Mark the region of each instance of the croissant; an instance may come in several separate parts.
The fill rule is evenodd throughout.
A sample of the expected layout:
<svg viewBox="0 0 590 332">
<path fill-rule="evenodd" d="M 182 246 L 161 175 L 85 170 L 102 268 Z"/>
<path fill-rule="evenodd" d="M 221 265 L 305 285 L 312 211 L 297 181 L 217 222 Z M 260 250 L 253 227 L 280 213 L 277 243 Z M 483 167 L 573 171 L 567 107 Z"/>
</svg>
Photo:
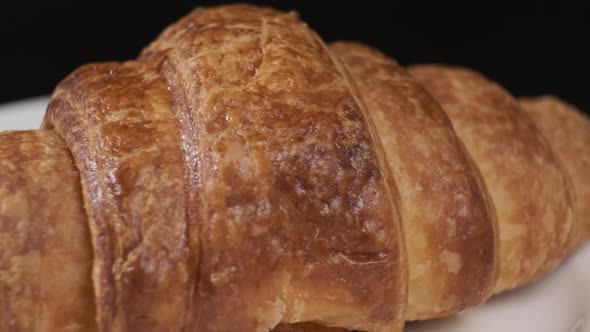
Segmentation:
<svg viewBox="0 0 590 332">
<path fill-rule="evenodd" d="M 405 321 L 447 316 L 482 303 L 493 294 L 532 282 L 555 268 L 571 252 L 590 237 L 588 210 L 589 119 L 560 101 L 537 103 L 526 99 L 519 102 L 493 82 L 470 70 L 440 66 L 416 66 L 408 71 L 376 50 L 356 43 L 340 42 L 328 46 L 294 14 L 250 5 L 227 5 L 196 10 L 169 27 L 133 61 L 84 65 L 64 79 L 53 92 L 41 130 L 0 133 L 0 331 L 346 331 L 401 331 Z"/>
</svg>

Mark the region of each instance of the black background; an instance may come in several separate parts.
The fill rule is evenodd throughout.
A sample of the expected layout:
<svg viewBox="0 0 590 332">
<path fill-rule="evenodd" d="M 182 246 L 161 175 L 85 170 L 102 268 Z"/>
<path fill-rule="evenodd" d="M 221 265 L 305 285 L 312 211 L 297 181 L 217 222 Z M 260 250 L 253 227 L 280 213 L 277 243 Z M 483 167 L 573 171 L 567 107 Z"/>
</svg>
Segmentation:
<svg viewBox="0 0 590 332">
<path fill-rule="evenodd" d="M 307 22 L 327 41 L 345 39 L 361 41 L 383 50 L 403 64 L 426 62 L 440 62 L 465 65 L 477 69 L 500 83 L 517 96 L 550 93 L 558 95 L 590 112 L 590 97 L 588 93 L 590 70 L 590 1 L 545 1 L 504 3 L 496 1 L 475 1 L 464 3 L 445 1 L 316 1 L 250 1 L 283 9 L 296 9 Z M 131 59 L 166 26 L 195 7 L 223 3 L 228 1 L 97 1 L 93 2 L 60 0 L 31 2 L 0 0 L 0 102 L 49 93 L 62 78 L 78 66 L 88 62 Z"/>
</svg>

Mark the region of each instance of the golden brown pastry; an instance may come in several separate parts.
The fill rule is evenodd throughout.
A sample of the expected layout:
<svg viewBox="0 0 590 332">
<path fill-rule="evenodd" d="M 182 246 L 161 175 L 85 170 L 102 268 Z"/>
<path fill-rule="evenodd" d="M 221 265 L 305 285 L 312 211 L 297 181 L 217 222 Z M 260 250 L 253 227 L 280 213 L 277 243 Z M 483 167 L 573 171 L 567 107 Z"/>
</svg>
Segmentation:
<svg viewBox="0 0 590 332">
<path fill-rule="evenodd" d="M 496 260 L 497 240 L 495 211 L 477 167 L 470 162 L 446 115 L 437 103 L 405 69 L 379 52 L 359 44 L 342 42 L 331 45 L 330 49 L 348 68 L 354 81 L 358 87 L 383 143 L 389 165 L 400 193 L 400 209 L 404 226 L 409 268 L 409 298 L 406 320 L 424 319 L 450 315 L 483 302 L 490 296 L 497 278 Z"/>
<path fill-rule="evenodd" d="M 567 252 L 565 248 L 574 222 L 572 190 L 565 174 L 547 142 L 518 104 L 504 89 L 473 71 L 461 68 L 432 65 L 410 67 L 411 74 L 418 78 L 446 111 L 458 135 L 480 169 L 497 211 L 500 235 L 500 278 L 496 286 L 496 292 L 517 287 L 540 277 L 557 266 Z"/>
<path fill-rule="evenodd" d="M 14 332 L 29 331 L 49 332 L 58 331 L 94 331 L 94 302 L 91 279 L 92 259 L 90 237 L 81 198 L 78 173 L 65 146 L 56 133 L 48 131 L 0 132 L 0 331 Z"/>
<path fill-rule="evenodd" d="M 396 331 L 402 324 L 407 284 L 404 245 L 387 168 L 379 141 L 351 86 L 334 63 L 321 39 L 294 15 L 250 6 L 239 5 L 197 11 L 170 27 L 144 51 L 143 58 L 166 57 L 159 70 L 169 83 L 173 99 L 172 108 L 181 123 L 181 146 L 195 146 L 197 165 L 189 168 L 189 177 L 199 178 L 200 211 L 199 233 L 201 253 L 199 265 L 200 278 L 192 314 L 198 321 L 188 323 L 200 330 L 263 330 L 282 322 L 316 321 L 324 325 L 376 331 Z"/>
<path fill-rule="evenodd" d="M 532 119 L 541 132 L 547 139 L 569 176 L 576 196 L 576 202 L 575 207 L 578 220 L 574 225 L 568 246 L 568 251 L 575 249 L 590 238 L 590 185 L 590 138 L 590 119 L 575 107 L 553 96 L 525 97 L 519 100 L 522 107 Z"/>
<path fill-rule="evenodd" d="M 78 209 L 84 205 L 92 241 L 95 312 L 84 308 L 84 315 L 95 315 L 98 331 L 266 331 L 278 324 L 311 321 L 330 326 L 369 331 L 400 331 L 407 297 L 407 265 L 402 231 L 397 209 L 398 196 L 386 163 L 382 146 L 354 88 L 330 55 L 324 43 L 294 15 L 246 5 L 234 5 L 195 11 L 166 30 L 137 61 L 86 65 L 72 73 L 54 91 L 43 126 L 65 140 L 51 143 L 59 150 L 70 151 L 81 178 L 70 178 L 64 187 L 81 184 L 82 201 L 67 203 Z M 72 160 L 62 160 L 58 167 L 73 168 Z M 22 283 L 8 281 L 7 289 L 17 289 Z M 53 209 L 52 205 L 39 202 L 39 209 Z M 34 178 L 46 181 L 40 173 Z"/>
<path fill-rule="evenodd" d="M 101 331 L 117 331 L 138 330 L 145 331 L 178 330 L 182 328 L 189 297 L 187 293 L 194 282 L 187 239 L 182 158 L 178 144 L 178 136 L 165 83 L 150 66 L 131 61 L 123 64 L 113 63 L 87 65 L 77 70 L 60 83 L 53 95 L 46 114 L 44 128 L 53 130 L 64 138 L 80 171 L 84 200 L 93 242 L 93 275 L 98 326 Z"/>
</svg>

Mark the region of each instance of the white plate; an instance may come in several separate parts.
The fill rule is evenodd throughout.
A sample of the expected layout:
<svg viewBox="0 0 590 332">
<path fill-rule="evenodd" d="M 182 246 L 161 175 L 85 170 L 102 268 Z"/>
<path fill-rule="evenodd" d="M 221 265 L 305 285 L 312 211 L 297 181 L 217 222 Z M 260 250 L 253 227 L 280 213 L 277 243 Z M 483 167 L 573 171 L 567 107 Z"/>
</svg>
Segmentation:
<svg viewBox="0 0 590 332">
<path fill-rule="evenodd" d="M 590 245 L 587 245 L 567 260 L 558 270 L 533 285 L 502 295 L 493 298 L 484 305 L 451 318 L 413 323 L 408 324 L 406 331 L 417 332 L 445 332 L 449 331 L 462 332 L 590 332 Z M 0 105 L 0 130 L 29 129 L 39 128 L 48 100 L 46 96 Z"/>
</svg>

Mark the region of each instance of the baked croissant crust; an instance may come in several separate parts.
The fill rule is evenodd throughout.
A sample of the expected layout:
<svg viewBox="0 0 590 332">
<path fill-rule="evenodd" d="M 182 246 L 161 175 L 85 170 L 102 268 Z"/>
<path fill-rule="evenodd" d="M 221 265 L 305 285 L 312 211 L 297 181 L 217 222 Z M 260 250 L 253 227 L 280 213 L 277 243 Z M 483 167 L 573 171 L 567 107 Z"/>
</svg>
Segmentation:
<svg viewBox="0 0 590 332">
<path fill-rule="evenodd" d="M 498 215 L 500 244 L 500 275 L 495 291 L 499 292 L 523 285 L 542 276 L 556 267 L 567 253 L 567 244 L 576 218 L 573 208 L 573 189 L 567 175 L 545 138 L 511 95 L 499 86 L 477 73 L 467 69 L 432 65 L 420 65 L 409 69 L 444 108 L 456 131 L 481 171 Z"/>
<path fill-rule="evenodd" d="M 400 206 L 408 255 L 409 271 L 409 299 L 406 314 L 406 320 L 424 319 L 450 315 L 481 303 L 490 296 L 497 279 L 497 226 L 495 211 L 478 169 L 471 161 L 462 144 L 457 137 L 449 119 L 439 105 L 413 76 L 394 61 L 377 51 L 358 44 L 341 42 L 331 45 L 331 51 L 344 62 L 359 90 L 377 129 L 384 146 L 388 162 L 400 193 Z"/>
<path fill-rule="evenodd" d="M 530 117 L 547 140 L 569 176 L 575 195 L 575 206 L 577 221 L 573 226 L 566 250 L 570 252 L 584 243 L 590 236 L 590 186 L 586 185 L 590 182 L 590 119 L 574 106 L 554 96 L 519 98 L 520 105 Z"/>
<path fill-rule="evenodd" d="M 0 133 L 0 331 L 265 331 L 286 332 L 401 331 L 405 321 L 447 316 L 486 301 L 492 294 L 529 283 L 555 268 L 567 255 L 590 237 L 588 217 L 589 120 L 567 105 L 556 101 L 514 100 L 506 91 L 474 71 L 444 66 L 417 66 L 407 70 L 375 49 L 344 41 L 328 46 L 295 14 L 249 5 L 228 5 L 196 10 L 167 28 L 136 60 L 85 65 L 70 74 L 54 89 L 41 130 Z"/>
<path fill-rule="evenodd" d="M 78 172 L 62 140 L 55 132 L 38 130 L 23 132 L 0 132 L 0 331 L 94 331 L 95 307 L 91 280 L 92 258 L 90 237 L 82 204 Z"/>
</svg>

